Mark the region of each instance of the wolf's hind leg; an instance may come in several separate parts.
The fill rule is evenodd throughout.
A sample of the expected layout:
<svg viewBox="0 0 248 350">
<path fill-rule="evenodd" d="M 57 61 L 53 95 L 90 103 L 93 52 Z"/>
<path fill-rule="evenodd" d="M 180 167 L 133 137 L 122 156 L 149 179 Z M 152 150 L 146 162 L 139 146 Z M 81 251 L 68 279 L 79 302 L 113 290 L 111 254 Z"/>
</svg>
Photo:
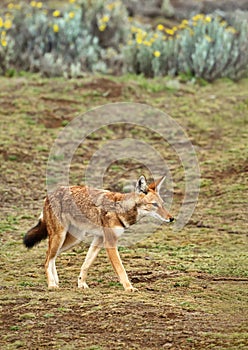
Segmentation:
<svg viewBox="0 0 248 350">
<path fill-rule="evenodd" d="M 64 242 L 67 230 L 62 227 L 58 228 L 55 230 L 50 227 L 49 228 L 49 242 L 46 259 L 45 266 L 48 284 L 48 288 L 57 288 L 59 283 L 59 281 L 55 263 L 57 255 L 58 255 L 62 246 Z"/>
</svg>

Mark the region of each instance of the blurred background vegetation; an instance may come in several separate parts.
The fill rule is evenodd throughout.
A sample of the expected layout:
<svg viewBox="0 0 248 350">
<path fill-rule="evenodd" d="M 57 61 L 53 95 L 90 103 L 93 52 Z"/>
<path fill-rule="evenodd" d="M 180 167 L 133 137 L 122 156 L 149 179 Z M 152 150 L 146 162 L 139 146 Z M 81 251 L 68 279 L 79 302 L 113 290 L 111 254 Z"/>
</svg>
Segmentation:
<svg viewBox="0 0 248 350">
<path fill-rule="evenodd" d="M 39 72 L 46 76 L 80 77 L 86 72 L 99 72 L 105 74 L 122 74 L 128 72 L 139 74 L 149 77 L 170 75 L 188 79 L 194 77 L 210 81 L 223 77 L 227 77 L 236 80 L 248 75 L 248 24 L 247 17 L 248 1 L 242 1 L 235 9 L 233 2 L 229 2 L 216 1 L 213 7 L 213 2 L 192 0 L 184 3 L 166 0 L 155 1 L 115 0 L 68 0 L 66 1 L 3 1 L 0 11 L 0 74 L 10 76 L 24 72 Z"/>
</svg>

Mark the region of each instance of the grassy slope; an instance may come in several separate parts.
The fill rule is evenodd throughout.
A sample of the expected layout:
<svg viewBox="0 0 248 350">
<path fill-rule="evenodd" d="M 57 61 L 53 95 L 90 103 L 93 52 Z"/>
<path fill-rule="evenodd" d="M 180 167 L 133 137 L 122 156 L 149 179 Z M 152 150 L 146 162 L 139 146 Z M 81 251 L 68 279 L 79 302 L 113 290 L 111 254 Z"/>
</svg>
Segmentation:
<svg viewBox="0 0 248 350">
<path fill-rule="evenodd" d="M 1 159 L 1 224 L 0 228 L 1 260 L 0 295 L 3 315 L 0 344 L 2 349 L 36 348 L 72 349 L 76 348 L 95 349 L 139 349 L 144 348 L 203 349 L 212 348 L 245 349 L 248 345 L 247 326 L 248 312 L 247 283 L 248 279 L 247 236 L 247 144 L 248 79 L 235 84 L 224 80 L 203 87 L 185 84 L 175 91 L 166 87 L 166 79 L 148 80 L 134 77 L 108 78 L 88 78 L 84 80 L 42 79 L 36 76 L 9 79 L 0 77 Z M 140 292 L 134 295 L 123 294 L 103 251 L 100 255 L 89 276 L 90 291 L 84 292 L 76 290 L 76 278 L 86 251 L 83 246 L 63 254 L 58 260 L 58 269 L 61 281 L 61 291 L 47 293 L 43 268 L 46 242 L 29 252 L 21 245 L 22 234 L 35 222 L 40 211 L 45 193 L 46 163 L 50 149 L 61 127 L 77 115 L 95 106 L 118 101 L 129 101 L 146 103 L 169 113 L 185 129 L 196 148 L 201 170 L 201 191 L 197 207 L 189 224 L 179 233 L 175 234 L 170 227 L 161 228 L 152 236 L 130 248 L 121 248 L 121 254 L 129 275 Z M 102 138 L 102 133 L 88 139 L 84 148 L 76 154 L 72 177 L 73 182 L 79 182 L 87 163 Z M 176 193 L 172 211 L 176 213 L 182 200 L 182 172 L 166 149 L 161 153 L 169 159 Z M 122 178 L 136 175 L 130 163 L 130 173 L 118 164 L 109 169 L 105 179 L 106 186 L 110 185 L 113 177 Z M 138 130 L 136 136 L 149 142 L 161 150 L 160 141 Z M 109 130 L 103 136 L 110 139 L 114 132 Z"/>
</svg>

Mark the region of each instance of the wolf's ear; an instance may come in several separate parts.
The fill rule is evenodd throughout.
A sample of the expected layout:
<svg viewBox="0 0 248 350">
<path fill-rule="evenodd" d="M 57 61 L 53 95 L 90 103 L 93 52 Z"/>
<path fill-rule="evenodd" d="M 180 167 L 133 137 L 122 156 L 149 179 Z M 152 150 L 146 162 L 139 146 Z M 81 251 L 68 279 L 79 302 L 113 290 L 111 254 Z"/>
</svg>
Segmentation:
<svg viewBox="0 0 248 350">
<path fill-rule="evenodd" d="M 147 194 L 148 188 L 146 179 L 144 175 L 141 175 L 136 184 L 135 191 L 137 193 L 143 193 Z"/>
<path fill-rule="evenodd" d="M 152 183 L 149 185 L 149 189 L 151 189 L 159 193 L 160 191 L 160 189 L 162 185 L 166 178 L 166 175 L 163 176 L 156 181 Z"/>
</svg>

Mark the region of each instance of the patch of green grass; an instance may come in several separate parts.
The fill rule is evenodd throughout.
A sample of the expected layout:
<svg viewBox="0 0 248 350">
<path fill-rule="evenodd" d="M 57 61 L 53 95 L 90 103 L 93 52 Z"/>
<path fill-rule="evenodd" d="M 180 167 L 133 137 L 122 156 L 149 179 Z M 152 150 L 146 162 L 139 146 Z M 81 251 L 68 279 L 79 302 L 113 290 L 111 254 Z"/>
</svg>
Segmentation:
<svg viewBox="0 0 248 350">
<path fill-rule="evenodd" d="M 193 311 L 191 310 L 195 310 L 195 306 L 190 302 L 188 301 L 184 301 L 180 303 L 180 306 L 184 309 Z"/>
<path fill-rule="evenodd" d="M 55 317 L 55 314 L 53 313 L 47 313 L 42 316 L 46 318 L 51 318 Z"/>
<path fill-rule="evenodd" d="M 63 120 L 61 124 L 63 126 L 65 126 L 69 124 L 69 121 L 67 120 Z"/>
<path fill-rule="evenodd" d="M 2 233 L 12 231 L 17 231 L 18 229 L 19 222 L 19 218 L 13 214 L 14 215 L 10 214 L 6 216 L 2 222 L 0 222 L 0 233 Z"/>
<path fill-rule="evenodd" d="M 183 287 L 185 288 L 190 287 L 191 279 L 189 278 L 183 278 L 181 279 L 181 278 L 176 281 L 175 282 L 173 285 L 173 287 L 178 288 Z"/>
<path fill-rule="evenodd" d="M 26 119 L 25 117 L 27 125 L 32 126 L 36 125 L 37 122 L 35 122 L 37 121 L 28 116 L 26 116 Z"/>
<path fill-rule="evenodd" d="M 45 145 L 37 145 L 36 148 L 39 152 L 45 152 L 49 151 L 48 147 Z"/>
<path fill-rule="evenodd" d="M 23 320 L 36 318 L 36 315 L 33 313 L 23 313 L 25 314 L 20 314 L 20 319 L 22 319 Z"/>
<path fill-rule="evenodd" d="M 29 281 L 23 281 L 18 284 L 22 287 L 33 287 L 34 285 L 34 283 Z"/>
<path fill-rule="evenodd" d="M 109 281 L 111 282 L 108 282 L 109 287 L 116 287 L 123 288 L 121 284 L 121 283 L 113 281 Z"/>
<path fill-rule="evenodd" d="M 9 155 L 8 158 L 10 161 L 15 161 L 19 158 L 15 155 Z"/>
<path fill-rule="evenodd" d="M 62 313 L 67 312 L 71 312 L 71 309 L 70 308 L 60 307 L 58 309 L 59 312 L 64 312 Z"/>
</svg>

